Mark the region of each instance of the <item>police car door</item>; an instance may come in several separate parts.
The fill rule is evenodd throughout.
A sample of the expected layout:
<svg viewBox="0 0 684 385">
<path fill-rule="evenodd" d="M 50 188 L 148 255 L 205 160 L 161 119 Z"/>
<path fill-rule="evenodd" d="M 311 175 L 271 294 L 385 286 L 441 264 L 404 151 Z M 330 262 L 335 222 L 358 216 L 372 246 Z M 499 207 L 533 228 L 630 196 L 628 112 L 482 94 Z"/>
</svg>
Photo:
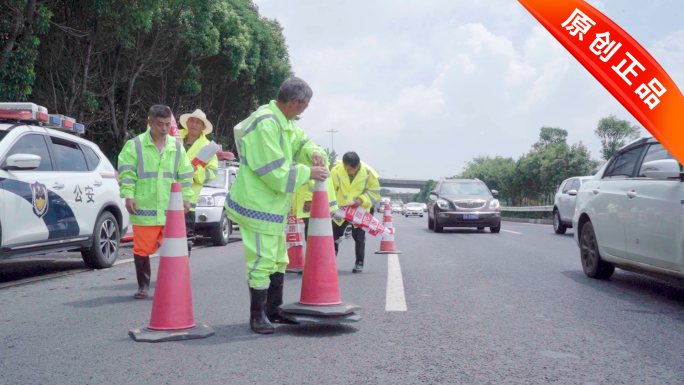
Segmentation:
<svg viewBox="0 0 684 385">
<path fill-rule="evenodd" d="M 60 181 L 59 175 L 54 170 L 51 154 L 48 145 L 49 138 L 45 135 L 40 133 L 28 132 L 16 138 L 6 153 L 2 157 L 2 169 L 0 169 L 0 185 L 4 192 L 3 220 L 2 225 L 3 247 L 18 250 L 60 240 L 73 233 L 68 231 L 73 220 L 73 213 L 63 198 L 64 185 Z M 33 170 L 5 170 L 7 157 L 16 154 L 28 154 L 41 156 L 41 162 L 39 167 Z"/>
<path fill-rule="evenodd" d="M 98 187 L 102 185 L 102 177 L 94 170 L 89 170 L 85 155 L 81 149 L 79 144 L 59 136 L 50 136 L 56 169 L 60 177 L 59 182 L 64 185 L 61 191 L 75 215 L 75 235 L 88 236 L 92 235 L 94 227 L 99 211 L 99 207 L 96 203 L 96 194 L 101 191 Z"/>
</svg>

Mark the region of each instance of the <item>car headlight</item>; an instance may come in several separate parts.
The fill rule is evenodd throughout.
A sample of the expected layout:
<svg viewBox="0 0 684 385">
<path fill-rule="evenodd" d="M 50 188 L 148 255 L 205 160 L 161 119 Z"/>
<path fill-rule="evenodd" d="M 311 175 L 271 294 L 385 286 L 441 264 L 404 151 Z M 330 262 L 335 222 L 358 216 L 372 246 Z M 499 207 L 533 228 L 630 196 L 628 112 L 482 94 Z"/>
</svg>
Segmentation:
<svg viewBox="0 0 684 385">
<path fill-rule="evenodd" d="M 208 207 L 213 206 L 215 205 L 214 198 L 215 197 L 209 196 L 200 196 L 198 199 L 197 206 L 204 207 Z"/>
<path fill-rule="evenodd" d="M 437 199 L 437 204 L 440 209 L 444 210 L 448 210 L 449 208 L 449 202 L 443 199 L 439 199 L 438 201 Z"/>
<path fill-rule="evenodd" d="M 500 204 L 499 200 L 495 199 L 490 202 L 490 209 L 498 209 L 500 208 Z"/>
</svg>

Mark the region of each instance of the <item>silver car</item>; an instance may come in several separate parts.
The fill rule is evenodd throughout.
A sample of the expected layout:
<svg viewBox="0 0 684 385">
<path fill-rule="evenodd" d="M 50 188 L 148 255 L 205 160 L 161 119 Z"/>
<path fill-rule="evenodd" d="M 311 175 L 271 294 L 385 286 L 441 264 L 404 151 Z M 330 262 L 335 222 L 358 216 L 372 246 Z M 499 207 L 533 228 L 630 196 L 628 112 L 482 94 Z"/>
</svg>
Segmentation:
<svg viewBox="0 0 684 385">
<path fill-rule="evenodd" d="M 671 280 L 673 277 L 684 278 L 684 234 L 681 229 L 684 216 L 684 177 L 682 167 L 655 138 L 642 138 L 624 147 L 593 177 L 582 186 L 577 195 L 577 201 L 573 224 L 576 229 L 575 238 L 580 248 L 581 263 L 585 274 L 592 278 L 607 278 L 612 275 L 615 267 Z"/>
<path fill-rule="evenodd" d="M 565 234 L 567 229 L 573 227 L 572 220 L 575 209 L 576 196 L 582 184 L 591 178 L 591 176 L 569 178 L 562 182 L 555 196 L 553 211 L 553 226 L 556 234 Z"/>
<path fill-rule="evenodd" d="M 416 216 L 423 217 L 423 213 L 424 213 L 422 205 L 419 203 L 408 203 L 405 210 L 405 217 L 414 216 Z"/>
<path fill-rule="evenodd" d="M 216 246 L 222 246 L 227 244 L 232 231 L 233 224 L 227 216 L 224 206 L 225 199 L 228 194 L 229 190 L 236 178 L 239 169 L 237 164 L 222 161 L 218 170 L 217 176 L 213 181 L 205 183 L 199 194 L 196 210 L 196 226 L 195 230 L 196 234 L 211 237 L 212 243 Z"/>
</svg>

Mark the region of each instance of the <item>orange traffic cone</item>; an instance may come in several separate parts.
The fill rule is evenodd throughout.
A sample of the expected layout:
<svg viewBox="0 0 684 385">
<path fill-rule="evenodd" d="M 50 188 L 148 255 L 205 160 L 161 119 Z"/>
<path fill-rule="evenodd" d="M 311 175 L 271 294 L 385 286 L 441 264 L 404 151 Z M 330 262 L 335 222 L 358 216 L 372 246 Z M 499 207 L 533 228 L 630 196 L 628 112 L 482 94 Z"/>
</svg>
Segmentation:
<svg viewBox="0 0 684 385">
<path fill-rule="evenodd" d="M 181 183 L 172 183 L 162 246 L 159 251 L 160 257 L 156 285 L 153 302 L 151 319 L 148 326 L 130 330 L 129 334 L 135 341 L 144 342 L 160 342 L 204 338 L 214 335 L 213 329 L 207 325 L 203 324 L 197 325 L 194 320 L 187 243 L 181 187 Z"/>
<path fill-rule="evenodd" d="M 402 254 L 396 248 L 394 237 L 394 230 L 392 220 L 392 212 L 389 204 L 385 204 L 384 217 L 383 221 L 386 228 L 390 229 L 390 233 L 383 235 L 380 246 L 380 250 L 376 251 L 376 254 Z"/>
<path fill-rule="evenodd" d="M 292 211 L 289 212 L 286 230 L 286 240 L 288 247 L 288 253 L 289 263 L 286 268 L 286 272 L 291 273 L 298 273 L 302 271 L 304 267 L 305 255 L 304 256 L 303 240 L 301 226 L 304 222 L 294 216 Z"/>
<path fill-rule="evenodd" d="M 333 324 L 357 322 L 362 318 L 354 312 L 361 308 L 355 305 L 341 303 L 332 228 L 326 183 L 322 181 L 316 181 L 313 194 L 311 216 L 309 220 L 309 224 L 304 272 L 303 273 L 301 294 L 299 302 L 283 306 L 280 313 L 284 317 L 298 323 L 320 324 Z"/>
</svg>

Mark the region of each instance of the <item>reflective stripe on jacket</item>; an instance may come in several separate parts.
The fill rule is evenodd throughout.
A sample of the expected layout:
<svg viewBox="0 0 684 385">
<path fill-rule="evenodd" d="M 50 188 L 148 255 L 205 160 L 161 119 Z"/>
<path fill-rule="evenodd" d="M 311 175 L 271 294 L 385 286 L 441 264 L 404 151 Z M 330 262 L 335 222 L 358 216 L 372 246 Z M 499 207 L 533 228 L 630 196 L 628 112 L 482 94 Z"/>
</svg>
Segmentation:
<svg viewBox="0 0 684 385">
<path fill-rule="evenodd" d="M 326 160 L 326 153 L 313 143 L 301 129 L 292 120 L 288 121 L 277 107 L 274 100 L 267 105 L 260 108 L 247 119 L 234 128 L 236 143 L 240 157 L 240 168 L 236 179 L 225 202 L 225 206 L 229 217 L 238 224 L 256 232 L 273 235 L 282 234 L 287 220 L 287 215 L 290 210 L 295 190 L 304 184 L 309 180 L 313 153 L 317 152 Z"/>
<path fill-rule="evenodd" d="M 199 197 L 200 192 L 204 183 L 210 182 L 216 178 L 218 173 L 218 159 L 216 155 L 214 155 L 207 164 L 205 168 L 198 164 L 194 172 L 192 189 L 194 194 L 190 201 L 191 205 L 191 210 L 194 211 Z M 201 132 L 200 136 L 193 144 L 187 152 L 188 159 L 192 162 L 202 148 L 210 143 L 205 134 Z M 188 131 L 187 129 L 182 129 L 178 132 L 180 133 L 181 141 L 183 141 L 187 135 Z"/>
<path fill-rule="evenodd" d="M 182 184 L 183 199 L 188 201 L 193 197 L 192 184 L 193 171 L 185 151 L 181 144 L 172 137 L 167 135 L 167 144 L 161 154 L 159 152 L 152 139 L 149 131 L 127 141 L 118 157 L 120 193 L 121 198 L 135 198 L 137 215 L 130 214 L 130 218 L 132 225 L 148 226 L 165 225 L 166 217 L 170 194 L 171 184 L 177 181 Z"/>
<path fill-rule="evenodd" d="M 331 171 L 331 177 L 335 189 L 337 202 L 341 206 L 352 204 L 357 197 L 363 201 L 362 207 L 369 211 L 376 201 L 380 199 L 380 187 L 377 173 L 365 163 L 361 162 L 361 166 L 353 181 L 351 182 L 342 162 L 339 162 Z M 341 224 L 343 221 L 335 221 Z"/>
</svg>

